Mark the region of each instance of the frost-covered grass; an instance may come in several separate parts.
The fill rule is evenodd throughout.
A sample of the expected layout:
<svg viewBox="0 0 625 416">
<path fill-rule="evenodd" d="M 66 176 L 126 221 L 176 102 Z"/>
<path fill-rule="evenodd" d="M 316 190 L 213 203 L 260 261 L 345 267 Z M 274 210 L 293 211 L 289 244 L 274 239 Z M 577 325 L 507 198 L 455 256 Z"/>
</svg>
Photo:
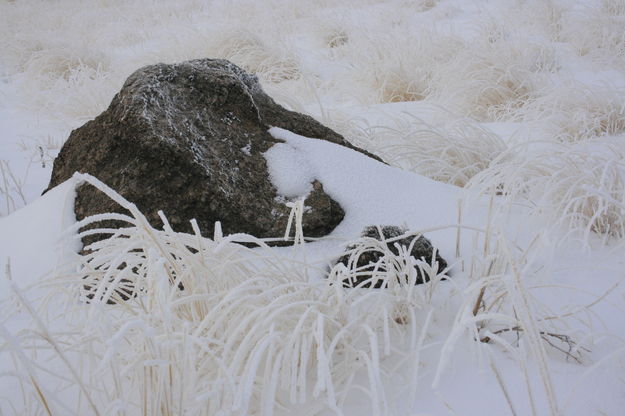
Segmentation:
<svg viewBox="0 0 625 416">
<path fill-rule="evenodd" d="M 473 176 L 487 169 L 492 162 L 506 150 L 506 146 L 500 137 L 466 117 L 448 120 L 433 125 L 409 113 L 405 113 L 395 116 L 387 116 L 380 124 L 372 125 L 365 120 L 354 120 L 343 129 L 349 139 L 368 148 L 376 149 L 378 154 L 389 164 L 418 173 L 438 181 L 464 187 Z M 380 149 L 378 142 L 384 142 L 384 146 Z"/>
<path fill-rule="evenodd" d="M 619 404 L 591 402 L 622 390 L 617 377 L 592 378 L 606 367 L 618 368 L 625 343 L 622 333 L 610 332 L 622 319 L 622 259 L 625 224 L 625 8 L 624 0 L 388 1 L 186 0 L 170 3 L 147 0 L 47 1 L 24 0 L 0 2 L 0 217 L 31 203 L 46 186 L 54 156 L 71 130 L 103 111 L 128 75 L 142 65 L 209 57 L 226 58 L 257 74 L 266 90 L 284 106 L 310 114 L 397 167 L 464 189 L 456 223 L 440 223 L 443 246 L 456 248 L 455 257 L 448 257 L 452 278 L 444 281 L 431 265 L 419 265 L 432 273 L 432 282 L 422 286 L 396 284 L 396 275 L 414 279 L 413 259 L 387 252 L 389 290 L 345 290 L 340 283 L 351 272 L 319 256 L 319 245 L 297 244 L 291 249 L 268 248 L 263 241 L 247 235 L 200 237 L 151 228 L 136 209 L 126 219 L 130 227 L 93 247 L 94 251 L 26 290 L 19 280 L 33 280 L 18 269 L 4 298 L 0 340 L 1 378 L 13 380 L 19 394 L 0 398 L 0 410 L 34 414 L 208 414 L 408 414 L 415 398 L 425 412 L 457 411 L 461 414 L 607 414 Z M 461 398 L 484 375 L 486 394 L 481 401 Z M 403 204 L 408 189 L 380 190 L 388 204 Z M 110 306 L 106 301 L 120 296 L 115 287 L 138 291 L 137 296 Z M 483 227 L 465 222 L 488 200 Z M 435 195 L 430 214 L 446 211 L 450 200 Z M 575 395 L 594 383 L 603 390 L 587 393 L 584 408 Z M 454 386 L 454 373 L 470 372 L 465 386 Z M 0 218 L 0 230 L 7 229 L 14 216 Z M 564 361 L 578 367 L 569 374 L 561 366 Z M 252 250 L 236 243 L 243 241 L 260 245 Z M 399 174 L 393 184 L 410 182 Z M 411 227 L 416 236 L 428 227 Z"/>
<path fill-rule="evenodd" d="M 360 272 L 338 263 L 328 271 L 325 266 L 281 254 L 261 240 L 245 234 L 222 236 L 218 226 L 212 239 L 203 237 L 195 225 L 195 235 L 174 233 L 166 221 L 163 231 L 154 230 L 136 207 L 92 177 L 78 174 L 77 178 L 96 186 L 127 209 L 131 215 L 105 214 L 75 223 L 75 231 L 97 220 L 112 219 L 127 221 L 128 227 L 117 230 L 93 229 L 77 234 L 75 238 L 98 232 L 112 237 L 92 244 L 73 270 L 38 284 L 45 296 L 32 304 L 15 283 L 10 283 L 9 307 L 30 317 L 35 330 L 13 334 L 2 324 L 3 348 L 15 364 L 14 372 L 6 375 L 20 384 L 24 409 L 31 414 L 194 414 L 317 414 L 324 409 L 343 413 L 346 402 L 358 397 L 372 414 L 399 414 L 398 403 L 411 403 L 423 382 L 419 367 L 426 365 L 422 357 L 433 347 L 440 351 L 432 381 L 437 385 L 457 348 L 472 348 L 480 355 L 489 355 L 491 343 L 509 352 L 525 374 L 533 409 L 536 390 L 544 391 L 551 414 L 559 413 L 547 362 L 547 349 L 580 360 L 584 349 L 558 327 L 559 319 L 543 320 L 548 313 L 531 296 L 527 284 L 537 238 L 524 252 L 510 246 L 495 227 L 484 230 L 480 255 L 467 259 L 468 273 L 456 269 L 454 280 L 465 274 L 468 280 L 446 281 L 448 271 L 412 258 L 406 250 L 394 255 L 384 244 L 367 238 L 362 244 L 382 252 L 385 265 L 371 277 L 388 282 L 388 289 L 346 289 L 342 282 Z M 538 364 L 542 385 L 530 385 L 527 360 Z M 431 280 L 422 286 L 415 286 L 417 265 Z M 413 231 L 393 240 L 421 234 Z M 259 248 L 248 248 L 237 243 L 252 243 Z M 327 272 L 327 279 L 310 278 Z M 295 249 L 305 251 L 305 245 L 296 243 Z"/>
<path fill-rule="evenodd" d="M 534 215 L 542 215 L 551 223 L 574 232 L 581 232 L 584 241 L 588 241 L 591 232 L 607 238 L 614 237 L 619 241 L 625 237 L 625 152 L 623 138 L 604 138 L 575 143 L 542 143 L 542 149 L 535 151 L 525 148 L 515 148 L 492 161 L 490 168 L 473 177 L 471 184 L 472 189 L 487 194 L 494 192 L 502 194 L 502 198 L 511 201 L 527 201 Z"/>
<path fill-rule="evenodd" d="M 0 210 L 0 214 L 5 215 L 9 214 L 18 207 L 26 204 L 26 199 L 23 194 L 22 189 L 23 185 L 18 177 L 14 174 L 8 160 L 0 160 L 0 194 L 2 197 L 4 203 Z"/>
</svg>

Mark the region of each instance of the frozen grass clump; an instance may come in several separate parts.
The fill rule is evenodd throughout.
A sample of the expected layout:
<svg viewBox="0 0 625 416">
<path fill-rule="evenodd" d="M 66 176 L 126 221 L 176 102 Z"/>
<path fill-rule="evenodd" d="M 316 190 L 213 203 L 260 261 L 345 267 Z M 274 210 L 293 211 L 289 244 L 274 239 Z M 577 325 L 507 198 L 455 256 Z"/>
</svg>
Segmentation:
<svg viewBox="0 0 625 416">
<path fill-rule="evenodd" d="M 366 122 L 339 125 L 339 131 L 343 131 L 349 140 L 375 152 L 391 165 L 415 172 L 438 181 L 464 187 L 472 177 L 488 168 L 490 163 L 505 151 L 506 145 L 499 137 L 488 130 L 477 125 L 473 120 L 454 117 L 431 124 L 409 113 L 402 113 L 402 116 L 388 117 L 383 125 L 370 125 Z"/>
<path fill-rule="evenodd" d="M 346 82 L 352 86 L 351 90 L 356 94 L 362 91 L 361 98 L 364 102 L 385 103 L 425 100 L 433 94 L 435 86 L 439 84 L 439 68 L 450 60 L 463 46 L 462 42 L 457 38 L 430 30 L 422 30 L 418 33 L 393 29 L 382 36 L 370 37 L 357 32 L 353 35 L 354 39 L 349 45 L 349 50 L 344 51 L 344 58 L 351 62 L 354 70 L 348 72 Z"/>
<path fill-rule="evenodd" d="M 543 217 L 552 225 L 563 226 L 573 232 L 581 232 L 586 241 L 591 232 L 620 239 L 625 237 L 625 151 L 622 137 L 614 137 L 586 141 L 577 143 L 553 143 L 541 144 L 539 149 L 531 151 L 517 148 L 500 156 L 489 168 L 474 177 L 468 186 L 482 194 L 498 193 L 511 202 L 518 202 L 530 206 L 533 213 Z"/>
<path fill-rule="evenodd" d="M 3 60 L 0 71 L 11 80 L 11 86 L 19 95 L 21 104 L 34 111 L 43 111 L 57 118 L 68 120 L 73 124 L 91 118 L 104 109 L 121 83 L 116 76 L 111 76 L 110 36 L 105 41 L 96 37 L 103 21 L 96 18 L 97 9 L 77 6 L 76 13 L 64 13 L 58 5 L 29 2 L 20 3 L 6 2 L 0 5 L 0 50 Z M 75 34 L 72 39 L 67 39 L 68 31 Z M 93 25 L 94 20 L 99 20 L 100 25 Z"/>
<path fill-rule="evenodd" d="M 285 45 L 280 45 L 279 40 L 269 43 L 265 41 L 250 31 L 226 29 L 215 35 L 215 39 L 210 40 L 214 43 L 215 56 L 229 60 L 250 72 L 256 74 L 263 80 L 270 83 L 277 83 L 287 80 L 297 79 L 300 75 L 300 71 L 297 56 L 289 52 Z"/>
<path fill-rule="evenodd" d="M 72 120 L 87 120 L 93 115 L 105 109 L 111 97 L 107 87 L 109 75 L 104 63 L 95 59 L 73 55 L 73 53 L 62 49 L 48 50 L 33 54 L 26 64 L 24 73 L 20 81 L 22 92 L 33 99 L 31 105 L 45 110 L 55 116 Z"/>
<path fill-rule="evenodd" d="M 552 47 L 544 41 L 528 39 L 520 33 L 521 29 L 487 21 L 479 29 L 479 35 L 471 42 L 466 42 L 450 61 L 438 69 L 438 81 L 435 91 L 436 100 L 452 111 L 480 121 L 495 121 L 507 119 L 510 113 L 523 107 L 528 100 L 536 95 L 545 82 L 549 73 L 555 70 L 557 65 Z"/>
<path fill-rule="evenodd" d="M 615 136 L 625 132 L 625 102 L 623 98 L 624 90 L 607 85 L 599 86 L 590 86 L 575 82 L 568 82 L 551 87 L 540 96 L 531 100 L 520 110 L 513 113 L 512 118 L 524 121 L 541 122 L 546 123 L 553 139 L 564 142 L 571 142 L 605 136 Z"/>
<path fill-rule="evenodd" d="M 572 45 L 579 56 L 589 58 L 604 65 L 610 65 L 625 71 L 625 32 L 622 28 L 625 24 L 625 3 L 621 0 L 604 0 L 587 4 L 573 12 L 568 13 L 563 20 L 560 40 L 566 41 Z"/>
</svg>

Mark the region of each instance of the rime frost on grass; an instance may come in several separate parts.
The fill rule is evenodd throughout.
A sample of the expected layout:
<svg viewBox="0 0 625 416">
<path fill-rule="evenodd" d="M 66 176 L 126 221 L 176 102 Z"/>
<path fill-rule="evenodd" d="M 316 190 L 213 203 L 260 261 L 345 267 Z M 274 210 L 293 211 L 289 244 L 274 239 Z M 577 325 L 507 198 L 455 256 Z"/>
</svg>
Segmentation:
<svg viewBox="0 0 625 416">
<path fill-rule="evenodd" d="M 359 290 L 345 291 L 341 283 L 346 270 L 332 271 L 328 280 L 310 282 L 306 273 L 317 266 L 282 257 L 261 240 L 242 234 L 223 237 L 218 230 L 213 239 L 203 238 L 195 225 L 196 235 L 176 234 L 166 225 L 164 231 L 153 230 L 136 208 L 97 180 L 86 175 L 81 177 L 108 194 L 130 211 L 133 217 L 106 213 L 75 224 L 75 229 L 104 218 L 126 221 L 130 227 L 117 230 L 90 230 L 80 234 L 103 233 L 112 236 L 89 246 L 76 273 L 58 277 L 49 296 L 65 307 L 61 313 L 68 317 L 67 328 L 50 335 L 74 361 L 79 379 L 59 381 L 61 390 L 78 381 L 89 393 L 89 398 L 104 415 L 121 408 L 139 408 L 151 415 L 158 409 L 168 414 L 250 414 L 272 414 L 296 405 L 340 409 L 346 396 L 355 388 L 354 375 L 363 371 L 368 374 L 364 388 L 370 393 L 372 410 L 385 415 L 392 407 L 390 392 L 384 388 L 387 378 L 393 376 L 384 359 L 392 353 L 408 364 L 415 351 L 417 335 L 423 312 L 433 308 L 433 292 L 440 279 L 433 275 L 427 291 L 415 291 L 411 285 L 395 286 L 392 292 Z M 53 409 L 63 408 L 52 391 L 46 391 L 46 405 Z M 48 348 L 44 342 L 33 350 L 45 355 Z M 237 243 L 256 243 L 260 247 L 252 250 Z M 21 333 L 16 343 L 26 342 Z M 413 267 L 407 273 L 415 275 Z"/>
<path fill-rule="evenodd" d="M 442 271 L 421 262 L 418 266 L 430 282 L 416 286 L 415 261 L 405 249 L 393 254 L 384 243 L 377 247 L 396 265 L 375 275 L 387 282 L 387 290 L 345 288 L 342 283 L 354 272 L 339 263 L 329 271 L 326 279 L 311 278 L 322 265 L 302 261 L 267 246 L 263 240 L 242 234 L 223 236 L 218 225 L 213 238 L 203 238 L 194 222 L 195 235 L 174 233 L 163 214 L 164 230 L 155 230 L 134 206 L 93 177 L 78 174 L 77 179 L 91 183 L 129 211 L 131 215 L 104 214 L 76 223 L 74 230 L 104 218 L 127 221 L 128 228 L 89 230 L 75 236 L 98 232 L 111 236 L 88 246 L 75 272 L 65 273 L 45 283 L 46 296 L 33 305 L 13 283 L 11 304 L 29 315 L 39 329 L 35 333 L 26 329 L 13 333 L 4 327 L 0 355 L 10 354 L 16 362 L 13 376 L 24 385 L 23 398 L 28 408 L 73 414 L 90 411 L 105 415 L 118 412 L 204 415 L 225 414 L 317 414 L 325 409 L 341 413 L 350 399 L 363 393 L 373 414 L 398 415 L 398 398 L 415 397 L 421 384 L 432 376 L 421 376 L 420 367 L 437 368 L 434 385 L 446 371 L 459 344 L 482 355 L 489 344 L 499 345 L 512 354 L 528 380 L 527 360 L 538 366 L 552 414 L 559 411 L 546 359 L 548 347 L 577 359 L 581 351 L 573 339 L 555 329 L 557 321 L 540 322 L 544 312 L 530 295 L 524 279 L 533 271 L 534 251 L 531 246 L 524 252 L 511 247 L 499 232 L 485 229 L 483 256 L 471 258 L 468 288 L 442 279 Z M 442 343 L 441 355 L 428 353 L 432 363 L 420 359 L 432 343 Z M 61 365 L 70 376 L 51 370 Z M 250 243 L 258 248 L 248 248 L 237 243 Z M 54 325 L 61 315 L 63 326 Z M 299 242 L 294 249 L 306 250 Z"/>
<path fill-rule="evenodd" d="M 343 129 L 347 138 L 368 148 L 378 148 L 377 152 L 387 163 L 442 182 L 462 187 L 466 185 L 472 177 L 488 168 L 489 164 L 506 150 L 506 146 L 500 137 L 469 119 L 459 119 L 431 124 L 409 112 L 393 117 L 385 117 L 384 122 L 377 125 L 364 121 L 352 123 Z M 384 143 L 383 147 L 378 143 Z"/>
<path fill-rule="evenodd" d="M 625 235 L 625 149 L 620 136 L 576 143 L 550 144 L 542 144 L 541 149 L 536 152 L 526 149 L 514 149 L 503 154 L 493 162 L 489 168 L 473 178 L 470 186 L 475 190 L 484 194 L 497 193 L 510 203 L 520 203 L 529 205 L 534 215 L 541 216 L 550 224 L 569 230 L 575 237 L 582 237 L 584 241 L 589 241 L 592 232 L 601 236 L 622 239 Z"/>
<path fill-rule="evenodd" d="M 3 205 L 0 208 L 0 216 L 7 215 L 15 210 L 19 207 L 26 205 L 27 202 L 22 190 L 23 185 L 21 181 L 12 171 L 9 161 L 4 160 L 0 160 L 0 195 L 4 201 Z"/>
</svg>

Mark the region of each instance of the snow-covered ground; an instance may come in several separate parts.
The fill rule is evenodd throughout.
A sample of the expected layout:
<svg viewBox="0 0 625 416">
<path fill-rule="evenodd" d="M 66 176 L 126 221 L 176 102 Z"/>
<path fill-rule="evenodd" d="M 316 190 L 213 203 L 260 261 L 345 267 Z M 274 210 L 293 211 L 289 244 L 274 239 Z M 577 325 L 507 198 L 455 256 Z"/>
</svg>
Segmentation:
<svg viewBox="0 0 625 416">
<path fill-rule="evenodd" d="M 0 282 L 0 414 L 164 414 L 527 415 L 621 415 L 625 406 L 625 93 L 625 2 L 621 0 L 542 0 L 176 1 L 42 1 L 0 2 L 0 262 L 11 265 Z M 78 177 L 39 197 L 49 179 L 53 159 L 71 130 L 103 111 L 128 75 L 142 65 L 205 57 L 224 57 L 258 75 L 266 91 L 285 107 L 311 114 L 355 143 L 383 157 L 389 167 L 327 142 L 308 140 L 278 128 L 270 132 L 286 141 L 266 152 L 273 182 L 283 194 L 298 193 L 314 178 L 345 208 L 346 218 L 328 238 L 291 247 L 250 249 L 231 243 L 254 237 L 242 235 L 202 238 L 149 228 L 135 211 L 127 235 L 111 238 L 86 259 L 77 255 L 77 231 L 72 209 L 75 184 L 89 177 Z M 329 264 L 370 224 L 403 226 L 429 237 L 450 265 L 447 281 L 434 270 L 430 284 L 392 286 L 385 290 L 340 288 L 348 270 Z M 109 279 L 142 285 L 146 292 L 122 306 L 80 301 L 85 281 L 100 282 Z M 414 279 L 413 258 L 388 254 L 397 274 Z M 173 276 L 184 284 L 184 292 L 166 281 Z M 110 285 L 100 285 L 98 295 L 111 295 Z"/>
</svg>

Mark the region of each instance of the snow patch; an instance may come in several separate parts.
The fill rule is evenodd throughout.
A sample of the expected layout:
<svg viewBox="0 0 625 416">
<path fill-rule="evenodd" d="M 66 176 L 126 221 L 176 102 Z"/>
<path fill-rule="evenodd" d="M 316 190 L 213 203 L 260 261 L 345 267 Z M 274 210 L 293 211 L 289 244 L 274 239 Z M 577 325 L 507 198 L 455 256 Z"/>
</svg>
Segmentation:
<svg viewBox="0 0 625 416">
<path fill-rule="evenodd" d="M 6 261 L 10 261 L 13 278 L 19 286 L 24 286 L 41 281 L 42 277 L 52 272 L 66 261 L 71 254 L 77 252 L 80 248 L 80 242 L 67 237 L 64 232 L 75 223 L 74 204 L 76 181 L 71 179 L 54 188 L 27 206 L 7 216 L 0 219 L 0 261 L 3 267 Z M 0 279 L 0 293 L 6 293 L 5 283 L 5 279 Z"/>
<path fill-rule="evenodd" d="M 303 153 L 295 147 L 287 143 L 278 143 L 273 146 L 263 154 L 267 161 L 268 168 L 270 179 L 273 184 L 278 190 L 278 194 L 287 198 L 294 198 L 306 195 L 312 190 L 312 183 L 315 178 L 314 170 Z"/>
</svg>

